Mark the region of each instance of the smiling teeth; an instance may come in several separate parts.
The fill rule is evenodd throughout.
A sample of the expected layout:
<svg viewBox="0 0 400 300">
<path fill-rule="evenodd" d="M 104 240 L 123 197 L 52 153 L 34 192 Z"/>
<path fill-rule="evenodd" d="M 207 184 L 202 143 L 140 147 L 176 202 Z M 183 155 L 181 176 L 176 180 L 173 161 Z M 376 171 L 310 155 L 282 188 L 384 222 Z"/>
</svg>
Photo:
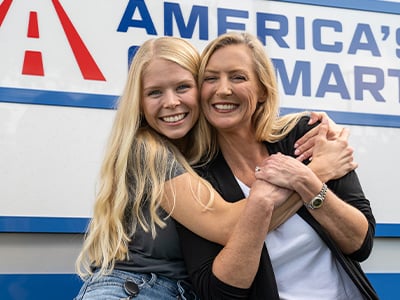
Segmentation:
<svg viewBox="0 0 400 300">
<path fill-rule="evenodd" d="M 231 110 L 236 108 L 236 105 L 232 104 L 216 104 L 215 107 L 216 108 L 220 110 Z"/>
<path fill-rule="evenodd" d="M 181 114 L 172 116 L 164 117 L 162 119 L 163 121 L 173 123 L 173 122 L 177 122 L 181 120 L 185 117 L 185 114 L 183 113 Z"/>
</svg>

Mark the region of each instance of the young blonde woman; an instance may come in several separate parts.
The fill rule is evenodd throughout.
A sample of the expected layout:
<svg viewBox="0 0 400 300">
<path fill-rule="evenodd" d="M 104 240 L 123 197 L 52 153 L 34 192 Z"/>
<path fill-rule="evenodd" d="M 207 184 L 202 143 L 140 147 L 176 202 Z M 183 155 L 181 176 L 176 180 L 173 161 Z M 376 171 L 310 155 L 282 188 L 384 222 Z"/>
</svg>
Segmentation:
<svg viewBox="0 0 400 300">
<path fill-rule="evenodd" d="M 76 299 L 129 299 L 133 297 L 140 299 L 197 299 L 187 281 L 188 277 L 182 256 L 173 218 L 201 236 L 221 244 L 235 243 L 235 237 L 240 236 L 243 228 L 250 228 L 259 233 L 274 227 L 281 223 L 296 210 L 297 200 L 293 197 L 282 205 L 292 192 L 260 180 L 254 184 L 248 200 L 231 204 L 226 202 L 203 180 L 190 168 L 207 155 L 208 137 L 205 133 L 206 124 L 200 113 L 198 100 L 197 75 L 200 60 L 196 49 L 184 40 L 171 37 L 162 37 L 145 42 L 139 49 L 132 62 L 123 94 L 120 99 L 100 174 L 100 182 L 92 219 L 80 254 L 77 261 L 77 272 L 85 281 Z M 332 162 L 330 169 L 335 173 L 345 173 L 356 165 L 351 160 L 338 164 Z M 343 157 L 350 158 L 347 144 L 337 143 L 333 148 Z M 259 225 L 259 230 L 252 225 L 255 220 Z M 243 225 L 234 230 L 237 222 Z"/>
<path fill-rule="evenodd" d="M 260 236 L 258 241 L 259 253 L 241 248 L 224 247 L 203 239 L 180 226 L 178 230 L 188 271 L 197 292 L 202 299 L 329 299 L 334 300 L 363 299 L 377 299 L 377 295 L 360 267 L 359 262 L 365 260 L 371 252 L 375 228 L 375 221 L 369 202 L 365 197 L 356 174 L 353 170 L 342 177 L 330 176 L 324 179 L 314 173 L 323 174 L 327 164 L 336 154 L 328 150 L 331 142 L 326 139 L 325 131 L 321 131 L 314 146 L 312 160 L 304 164 L 294 158 L 296 140 L 311 129 L 308 117 L 278 117 L 279 102 L 273 65 L 260 41 L 254 36 L 247 33 L 227 33 L 210 42 L 203 51 L 199 77 L 202 111 L 210 124 L 212 159 L 199 169 L 199 173 L 208 179 L 225 199 L 234 202 L 248 194 L 249 188 L 259 178 L 272 184 L 299 193 L 301 209 L 275 230 Z"/>
</svg>

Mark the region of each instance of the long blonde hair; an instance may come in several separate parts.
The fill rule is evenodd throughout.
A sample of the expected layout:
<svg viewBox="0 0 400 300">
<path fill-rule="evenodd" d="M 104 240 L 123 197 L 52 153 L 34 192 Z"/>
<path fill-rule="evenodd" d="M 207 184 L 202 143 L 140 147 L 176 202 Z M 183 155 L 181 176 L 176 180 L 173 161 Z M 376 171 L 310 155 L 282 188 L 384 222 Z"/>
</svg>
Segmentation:
<svg viewBox="0 0 400 300">
<path fill-rule="evenodd" d="M 284 137 L 291 131 L 298 121 L 305 113 L 295 113 L 279 117 L 279 99 L 276 75 L 272 62 L 259 39 L 255 36 L 245 32 L 231 32 L 221 35 L 207 45 L 201 55 L 201 62 L 198 75 L 198 84 L 200 88 L 203 82 L 205 70 L 212 55 L 217 50 L 230 45 L 245 45 L 251 50 L 253 63 L 261 88 L 267 94 L 267 99 L 263 103 L 259 104 L 253 116 L 253 123 L 255 130 L 255 134 L 257 141 L 262 141 L 275 142 L 280 140 Z M 208 123 L 208 134 L 210 135 L 209 156 L 214 156 L 218 150 L 217 134 L 215 129 Z"/>
<path fill-rule="evenodd" d="M 200 160 L 202 155 L 207 152 L 208 136 L 205 131 L 207 127 L 204 119 L 201 115 L 199 120 L 187 136 L 187 147 L 183 146 L 180 150 L 185 154 L 187 161 L 171 142 L 148 126 L 141 114 L 142 82 L 142 74 L 152 59 L 159 58 L 174 62 L 191 72 L 196 82 L 200 58 L 196 49 L 189 43 L 182 39 L 171 37 L 160 37 L 147 41 L 139 48 L 132 61 L 124 90 L 119 100 L 118 107 L 106 150 L 105 157 L 101 167 L 98 191 L 95 202 L 93 216 L 82 249 L 76 263 L 77 272 L 83 279 L 92 273 L 92 267 L 98 268 L 102 274 L 106 274 L 113 269 L 116 261 L 126 259 L 131 235 L 136 230 L 136 226 L 140 226 L 146 231 L 150 231 L 154 239 L 156 232 L 156 226 L 163 227 L 165 223 L 158 214 L 165 181 L 170 178 L 171 164 L 178 162 L 186 168 L 189 172 L 193 172 L 188 163 L 194 164 Z M 146 220 L 143 211 L 144 204 L 148 205 L 150 221 Z"/>
</svg>

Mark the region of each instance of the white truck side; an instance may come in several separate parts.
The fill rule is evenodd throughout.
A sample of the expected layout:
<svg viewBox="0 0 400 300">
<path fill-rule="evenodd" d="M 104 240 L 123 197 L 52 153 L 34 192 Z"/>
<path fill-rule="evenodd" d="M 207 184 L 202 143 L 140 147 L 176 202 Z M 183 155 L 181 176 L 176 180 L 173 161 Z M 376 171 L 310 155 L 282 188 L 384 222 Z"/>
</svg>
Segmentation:
<svg viewBox="0 0 400 300">
<path fill-rule="evenodd" d="M 395 299 L 400 296 L 396 286 L 400 281 L 400 207 L 397 188 L 400 159 L 396 154 L 400 141 L 400 6 L 398 1 L 361 0 L 351 1 L 340 0 L 323 5 L 317 0 L 292 0 L 276 1 L 254 0 L 180 0 L 160 1 L 142 0 L 108 1 L 104 0 L 62 1 L 21 1 L 3 0 L 0 6 L 0 255 L 0 299 L 71 299 L 82 284 L 74 273 L 74 262 L 80 249 L 84 232 L 92 213 L 97 177 L 115 111 L 115 104 L 124 84 L 130 59 L 135 48 L 149 38 L 164 35 L 178 36 L 190 40 L 200 51 L 212 39 L 224 32 L 234 30 L 251 32 L 259 37 L 275 64 L 281 96 L 282 113 L 301 110 L 324 110 L 337 122 L 351 129 L 350 143 L 355 148 L 355 159 L 359 164 L 358 173 L 365 192 L 370 201 L 378 224 L 373 253 L 363 266 L 382 299 Z"/>
</svg>

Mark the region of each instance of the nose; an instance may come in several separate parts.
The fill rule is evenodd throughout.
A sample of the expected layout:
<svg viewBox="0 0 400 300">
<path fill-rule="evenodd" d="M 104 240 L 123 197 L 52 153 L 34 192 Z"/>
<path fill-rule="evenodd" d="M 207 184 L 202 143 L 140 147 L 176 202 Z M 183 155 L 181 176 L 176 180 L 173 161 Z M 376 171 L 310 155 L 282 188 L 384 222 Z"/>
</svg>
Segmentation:
<svg viewBox="0 0 400 300">
<path fill-rule="evenodd" d="M 219 81 L 219 83 L 216 90 L 216 95 L 219 96 L 227 96 L 232 95 L 232 90 L 229 82 L 228 79 L 224 78 L 221 78 Z"/>
<path fill-rule="evenodd" d="M 163 107 L 166 108 L 174 108 L 179 105 L 180 105 L 180 99 L 175 93 L 171 91 L 167 91 L 164 95 L 163 102 Z"/>
</svg>

